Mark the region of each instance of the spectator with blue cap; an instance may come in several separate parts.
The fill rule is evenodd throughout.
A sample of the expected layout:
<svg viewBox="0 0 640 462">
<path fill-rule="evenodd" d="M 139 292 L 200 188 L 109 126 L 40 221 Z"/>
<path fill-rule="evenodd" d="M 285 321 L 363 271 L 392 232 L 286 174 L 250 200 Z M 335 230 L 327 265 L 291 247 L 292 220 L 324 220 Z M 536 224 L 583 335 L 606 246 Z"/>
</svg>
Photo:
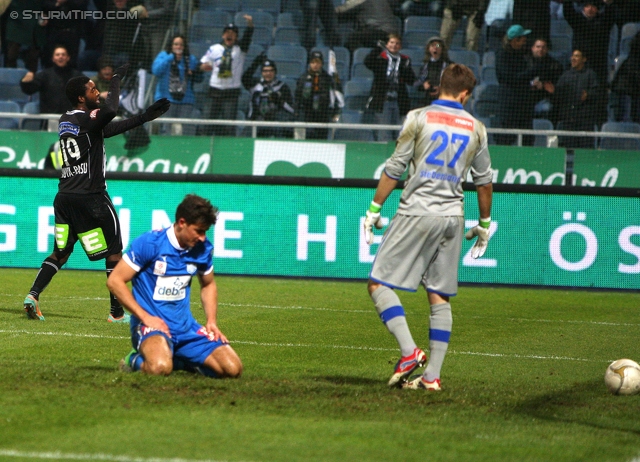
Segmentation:
<svg viewBox="0 0 640 462">
<path fill-rule="evenodd" d="M 496 74 L 500 89 L 500 114 L 501 128 L 512 128 L 531 129 L 533 118 L 535 78 L 536 70 L 529 67 L 526 55 L 526 49 L 527 36 L 532 32 L 518 24 L 514 24 L 508 29 L 503 41 L 503 47 L 496 54 Z M 499 135 L 495 138 L 498 144 L 512 145 L 516 140 L 516 135 Z M 530 135 L 523 137 L 523 145 L 533 145 L 533 137 Z"/>
</svg>

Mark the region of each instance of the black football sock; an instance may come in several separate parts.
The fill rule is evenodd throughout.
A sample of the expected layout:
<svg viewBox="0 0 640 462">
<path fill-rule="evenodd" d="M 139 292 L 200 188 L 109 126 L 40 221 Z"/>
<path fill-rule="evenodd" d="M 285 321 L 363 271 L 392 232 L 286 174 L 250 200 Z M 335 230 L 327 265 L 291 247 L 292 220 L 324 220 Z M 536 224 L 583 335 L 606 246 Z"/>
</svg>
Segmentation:
<svg viewBox="0 0 640 462">
<path fill-rule="evenodd" d="M 38 301 L 40 293 L 43 292 L 60 268 L 59 262 L 53 258 L 47 257 L 43 262 L 39 270 L 29 293 L 31 295 Z"/>
<path fill-rule="evenodd" d="M 111 316 L 115 318 L 121 318 L 124 314 L 124 310 L 122 306 L 114 295 L 110 291 L 110 312 Z M 107 260 L 105 263 L 106 265 L 106 274 L 108 278 L 118 262 L 110 261 Z"/>
</svg>

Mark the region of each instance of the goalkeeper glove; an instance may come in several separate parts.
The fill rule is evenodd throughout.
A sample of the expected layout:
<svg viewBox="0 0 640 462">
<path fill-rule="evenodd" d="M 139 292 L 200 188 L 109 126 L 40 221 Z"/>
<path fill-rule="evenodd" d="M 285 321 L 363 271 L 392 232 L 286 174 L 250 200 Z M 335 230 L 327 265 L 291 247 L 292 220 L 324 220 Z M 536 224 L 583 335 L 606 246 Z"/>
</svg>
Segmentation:
<svg viewBox="0 0 640 462">
<path fill-rule="evenodd" d="M 383 226 L 380 216 L 381 205 L 374 202 L 372 202 L 369 208 L 366 213 L 366 217 L 364 221 L 364 228 L 365 240 L 368 245 L 370 245 L 373 243 L 374 237 L 372 229 L 374 225 L 377 229 L 381 229 Z"/>
<path fill-rule="evenodd" d="M 477 240 L 471 250 L 471 256 L 476 259 L 483 256 L 487 248 L 489 239 L 489 234 L 490 218 L 486 219 L 481 218 L 479 224 L 468 231 L 465 235 L 466 239 L 470 240 L 477 236 Z"/>
<path fill-rule="evenodd" d="M 150 106 L 144 113 L 145 121 L 149 121 L 154 120 L 162 115 L 169 110 L 170 106 L 169 100 L 165 98 L 161 98 Z"/>
</svg>

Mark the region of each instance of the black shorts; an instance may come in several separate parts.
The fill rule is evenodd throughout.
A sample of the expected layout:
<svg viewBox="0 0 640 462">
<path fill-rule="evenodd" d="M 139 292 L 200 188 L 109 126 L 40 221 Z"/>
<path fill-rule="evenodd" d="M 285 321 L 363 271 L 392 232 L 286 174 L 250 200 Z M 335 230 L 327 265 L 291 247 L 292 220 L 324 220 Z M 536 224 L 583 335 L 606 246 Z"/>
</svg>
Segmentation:
<svg viewBox="0 0 640 462">
<path fill-rule="evenodd" d="M 57 193 L 54 202 L 55 225 L 54 240 L 54 251 L 59 259 L 72 253 L 75 243 L 79 240 L 89 260 L 96 261 L 118 253 L 122 251 L 122 241 L 118 216 L 108 194 L 106 192 L 87 194 L 79 194 Z"/>
</svg>

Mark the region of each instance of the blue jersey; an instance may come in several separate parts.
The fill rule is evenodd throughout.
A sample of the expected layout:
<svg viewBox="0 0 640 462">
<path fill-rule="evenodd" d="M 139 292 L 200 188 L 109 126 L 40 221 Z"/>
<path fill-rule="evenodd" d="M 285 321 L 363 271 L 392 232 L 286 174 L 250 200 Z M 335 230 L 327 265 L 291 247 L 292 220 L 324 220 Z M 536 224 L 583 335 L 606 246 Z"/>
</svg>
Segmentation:
<svg viewBox="0 0 640 462">
<path fill-rule="evenodd" d="M 161 318 L 166 322 L 172 335 L 189 329 L 195 320 L 190 309 L 190 288 L 193 275 L 197 273 L 207 274 L 213 271 L 212 254 L 213 246 L 208 239 L 189 249 L 184 249 L 179 246 L 173 226 L 166 229 L 146 233 L 133 241 L 123 257 L 126 263 L 138 273 L 132 281 L 133 294 L 137 302 L 150 314 Z"/>
</svg>

